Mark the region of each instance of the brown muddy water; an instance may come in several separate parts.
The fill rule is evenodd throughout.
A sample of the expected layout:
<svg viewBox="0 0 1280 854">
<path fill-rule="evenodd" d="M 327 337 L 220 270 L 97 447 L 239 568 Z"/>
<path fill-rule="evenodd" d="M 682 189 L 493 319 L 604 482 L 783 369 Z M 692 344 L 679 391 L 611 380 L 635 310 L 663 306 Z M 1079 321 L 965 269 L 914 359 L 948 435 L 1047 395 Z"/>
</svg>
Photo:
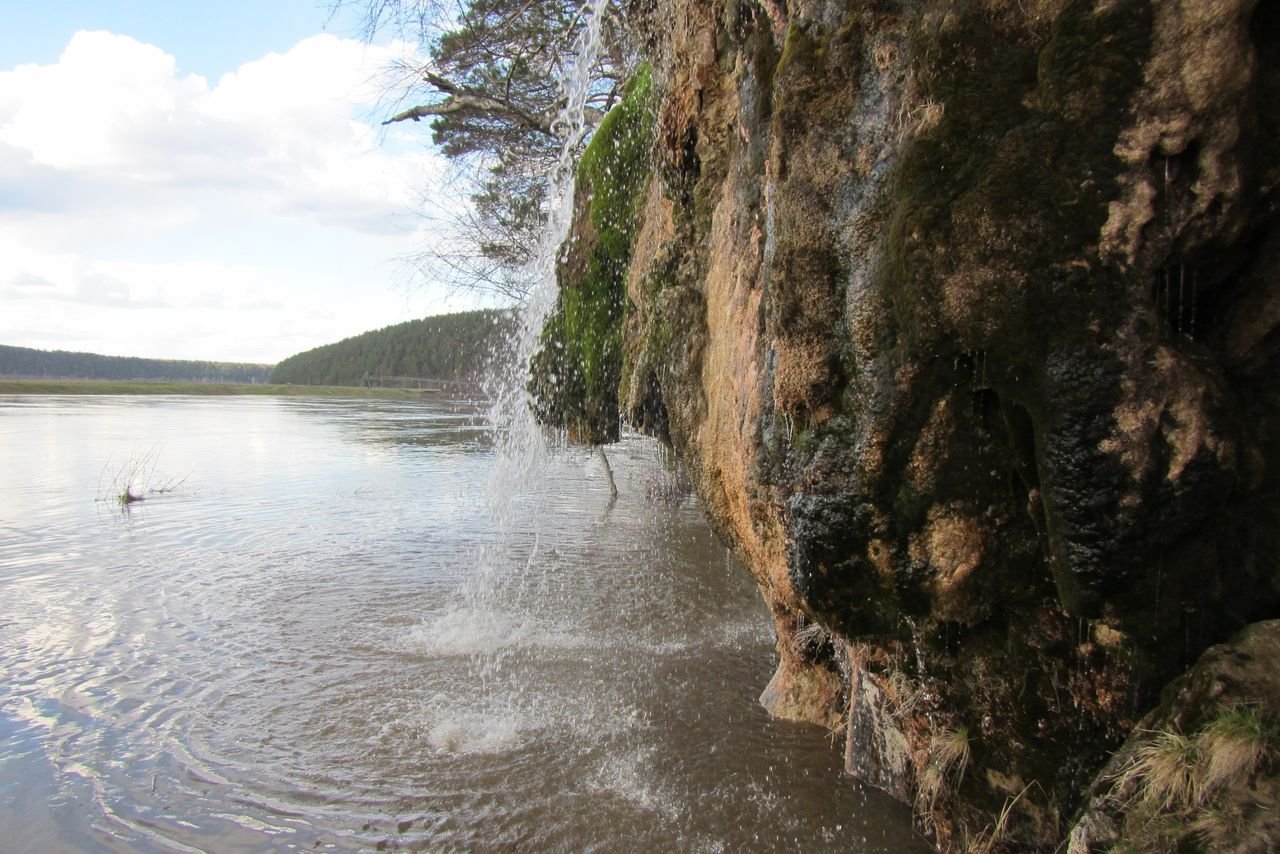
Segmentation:
<svg viewBox="0 0 1280 854">
<path fill-rule="evenodd" d="M 541 461 L 536 485 L 506 498 L 500 526 L 486 494 L 495 455 L 479 410 L 459 403 L 242 398 L 0 398 L 0 816 L 7 851 L 517 850 L 522 851 L 923 851 L 904 808 L 842 776 L 839 749 L 823 730 L 769 720 L 755 701 L 774 664 L 767 615 L 746 573 L 716 540 L 655 442 L 632 436 L 610 450 L 621 495 L 613 502 L 595 456 L 563 449 Z M 128 478 L 146 499 L 123 508 L 115 498 Z"/>
</svg>

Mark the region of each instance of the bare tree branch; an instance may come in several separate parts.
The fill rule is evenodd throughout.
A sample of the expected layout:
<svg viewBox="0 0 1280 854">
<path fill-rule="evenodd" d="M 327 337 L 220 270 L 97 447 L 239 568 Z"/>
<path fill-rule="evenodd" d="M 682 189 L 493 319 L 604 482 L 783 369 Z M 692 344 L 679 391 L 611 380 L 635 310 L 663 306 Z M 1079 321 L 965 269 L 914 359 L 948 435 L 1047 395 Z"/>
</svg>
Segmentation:
<svg viewBox="0 0 1280 854">
<path fill-rule="evenodd" d="M 445 101 L 435 104 L 418 105 L 395 115 L 383 121 L 383 126 L 407 120 L 419 121 L 423 118 L 445 116 L 461 112 L 470 111 L 482 113 L 502 113 L 508 115 L 515 123 L 533 131 L 555 137 L 549 121 L 533 117 L 509 104 L 492 97 L 476 93 L 460 93 L 452 95 Z"/>
<path fill-rule="evenodd" d="M 577 62 L 573 44 L 587 22 L 587 0 L 325 0 L 333 7 L 356 7 L 363 15 L 366 39 L 381 31 L 392 31 L 417 42 L 430 57 L 401 67 L 399 102 L 381 124 L 428 120 L 436 149 L 455 164 L 465 206 L 455 196 L 446 211 L 437 206 L 433 219 L 449 236 L 426 242 L 417 258 L 404 260 L 423 279 L 521 300 L 529 283 L 525 264 L 535 250 L 546 213 L 547 172 L 554 165 L 565 129 L 555 125 L 564 97 L 557 82 L 565 67 Z M 590 72 L 587 124 L 594 127 L 617 99 L 627 73 L 620 16 L 623 0 L 611 0 L 604 25 L 605 50 Z M 435 200 L 421 199 L 426 208 Z"/>
</svg>

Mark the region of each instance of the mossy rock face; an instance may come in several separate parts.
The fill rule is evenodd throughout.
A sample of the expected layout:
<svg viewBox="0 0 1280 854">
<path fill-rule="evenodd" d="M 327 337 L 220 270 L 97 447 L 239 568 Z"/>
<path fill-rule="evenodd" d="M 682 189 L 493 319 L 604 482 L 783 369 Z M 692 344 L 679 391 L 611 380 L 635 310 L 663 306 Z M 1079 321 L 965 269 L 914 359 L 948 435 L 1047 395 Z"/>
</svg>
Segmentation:
<svg viewBox="0 0 1280 854">
<path fill-rule="evenodd" d="M 622 98 L 596 130 L 579 163 L 577 173 L 574 226 L 558 267 L 559 296 L 553 313 L 544 326 L 540 349 L 532 361 L 530 387 L 540 421 L 566 429 L 571 440 L 598 445 L 616 440 L 619 430 L 619 388 L 622 372 L 622 327 L 626 302 L 625 280 L 643 192 L 648 185 L 655 120 L 650 69 L 644 65 L 627 85 Z"/>
<path fill-rule="evenodd" d="M 792 691 L 788 716 L 829 721 L 831 708 L 800 710 L 801 701 L 846 704 L 854 680 L 886 710 L 868 717 L 842 706 L 851 733 L 894 726 L 913 767 L 880 777 L 851 743 L 851 769 L 905 792 L 928 785 L 930 745 L 942 727 L 970 733 L 971 770 L 922 810 L 942 845 L 990 828 L 1008 802 L 1007 843 L 1054 848 L 1090 777 L 1155 699 L 1155 693 L 1209 645 L 1280 609 L 1280 586 L 1268 557 L 1280 547 L 1280 278 L 1280 6 L 1245 0 L 1192 4 L 1093 0 L 745 3 L 672 0 L 656 33 L 659 143 L 660 241 L 632 282 L 624 374 L 631 417 L 671 440 L 689 467 L 710 515 L 754 572 L 778 627 L 780 653 L 792 673 L 823 666 L 845 681 L 843 693 Z"/>
</svg>

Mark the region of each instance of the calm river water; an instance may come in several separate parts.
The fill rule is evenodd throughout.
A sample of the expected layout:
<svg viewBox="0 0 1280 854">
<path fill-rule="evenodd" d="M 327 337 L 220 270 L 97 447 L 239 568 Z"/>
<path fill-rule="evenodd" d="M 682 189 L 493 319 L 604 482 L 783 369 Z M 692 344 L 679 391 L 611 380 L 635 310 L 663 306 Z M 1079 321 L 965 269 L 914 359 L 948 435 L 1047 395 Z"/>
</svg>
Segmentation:
<svg viewBox="0 0 1280 854">
<path fill-rule="evenodd" d="M 500 529 L 485 494 L 494 454 L 477 411 L 462 404 L 269 398 L 0 397 L 0 827 L 4 851 L 480 850 L 901 851 L 916 849 L 905 809 L 841 777 L 839 752 L 821 730 L 769 721 L 755 701 L 774 663 L 768 618 L 747 575 L 714 539 L 693 499 L 671 488 L 674 478 L 655 443 L 633 436 L 611 450 L 621 496 L 612 504 L 597 459 L 581 450 L 554 453 L 531 488 L 516 496 Z M 149 498 L 124 510 L 114 499 L 129 472 Z"/>
</svg>

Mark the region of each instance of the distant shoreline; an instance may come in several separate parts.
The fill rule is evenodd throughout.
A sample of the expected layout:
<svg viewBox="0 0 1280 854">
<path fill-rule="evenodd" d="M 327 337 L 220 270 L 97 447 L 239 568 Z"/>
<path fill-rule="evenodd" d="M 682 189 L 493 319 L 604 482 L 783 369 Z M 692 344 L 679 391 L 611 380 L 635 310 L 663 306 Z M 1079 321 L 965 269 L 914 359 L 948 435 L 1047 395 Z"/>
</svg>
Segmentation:
<svg viewBox="0 0 1280 854">
<path fill-rule="evenodd" d="M 213 396 L 254 395 L 404 399 L 418 399 L 425 393 L 412 389 L 404 389 L 268 384 L 174 381 L 59 380 L 51 379 L 14 380 L 0 378 L 0 395 L 190 395 Z"/>
</svg>

